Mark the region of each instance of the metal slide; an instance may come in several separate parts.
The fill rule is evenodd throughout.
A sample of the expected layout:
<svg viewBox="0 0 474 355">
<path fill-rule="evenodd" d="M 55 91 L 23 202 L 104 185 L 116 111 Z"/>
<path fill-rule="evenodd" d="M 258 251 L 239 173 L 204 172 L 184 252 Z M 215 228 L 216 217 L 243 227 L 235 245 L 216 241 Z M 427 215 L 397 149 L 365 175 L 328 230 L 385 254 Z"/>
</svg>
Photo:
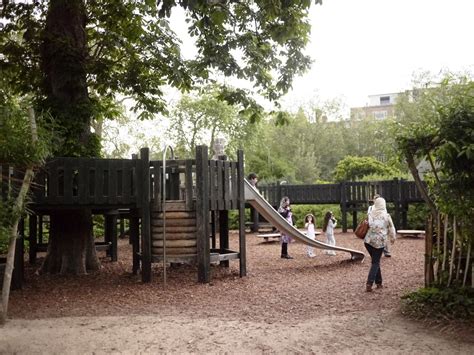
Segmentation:
<svg viewBox="0 0 474 355">
<path fill-rule="evenodd" d="M 365 255 L 363 252 L 346 248 L 336 246 L 332 246 L 313 239 L 309 238 L 293 226 L 276 211 L 254 187 L 244 178 L 245 186 L 245 200 L 253 207 L 269 222 L 274 225 L 277 229 L 308 245 L 316 248 L 330 250 L 347 252 L 351 254 L 351 259 L 363 261 Z"/>
</svg>

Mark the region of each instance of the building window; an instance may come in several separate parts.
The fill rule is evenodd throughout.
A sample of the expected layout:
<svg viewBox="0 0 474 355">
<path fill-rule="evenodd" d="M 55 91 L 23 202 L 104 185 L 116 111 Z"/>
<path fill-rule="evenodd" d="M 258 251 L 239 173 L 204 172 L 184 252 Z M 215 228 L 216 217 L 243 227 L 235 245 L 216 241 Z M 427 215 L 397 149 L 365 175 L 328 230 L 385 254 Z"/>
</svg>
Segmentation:
<svg viewBox="0 0 474 355">
<path fill-rule="evenodd" d="M 380 105 L 389 105 L 390 103 L 390 96 L 381 96 L 380 99 Z"/>
<path fill-rule="evenodd" d="M 374 111 L 373 114 L 374 114 L 374 118 L 379 120 L 381 119 L 385 119 L 387 116 L 388 112 L 386 111 Z"/>
</svg>

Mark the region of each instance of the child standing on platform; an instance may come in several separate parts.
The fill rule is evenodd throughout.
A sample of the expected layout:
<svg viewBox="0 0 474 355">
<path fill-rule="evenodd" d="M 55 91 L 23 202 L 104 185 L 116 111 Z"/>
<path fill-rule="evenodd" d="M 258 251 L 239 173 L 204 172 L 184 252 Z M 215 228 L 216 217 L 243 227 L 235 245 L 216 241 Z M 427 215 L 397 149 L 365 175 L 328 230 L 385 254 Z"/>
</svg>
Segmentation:
<svg viewBox="0 0 474 355">
<path fill-rule="evenodd" d="M 315 240 L 315 220 L 314 216 L 315 215 L 309 214 L 305 216 L 305 226 L 307 233 L 307 237 L 312 239 Z M 307 253 L 308 257 L 312 258 L 315 257 L 314 250 L 315 249 L 311 246 L 307 245 L 306 248 Z"/>
<path fill-rule="evenodd" d="M 290 199 L 286 196 L 281 199 L 280 204 L 278 211 L 291 225 L 293 225 L 292 214 L 290 204 Z M 281 233 L 281 258 L 288 259 L 294 259 L 288 253 L 288 245 L 292 240 L 291 236 L 288 235 L 284 233 Z"/>
<path fill-rule="evenodd" d="M 334 217 L 333 213 L 329 210 L 324 217 L 323 232 L 325 232 L 327 240 L 327 244 L 333 246 L 336 244 L 334 234 L 334 230 L 337 224 L 337 220 Z M 336 255 L 336 252 L 332 250 L 327 250 L 324 254 L 331 255 Z"/>
</svg>

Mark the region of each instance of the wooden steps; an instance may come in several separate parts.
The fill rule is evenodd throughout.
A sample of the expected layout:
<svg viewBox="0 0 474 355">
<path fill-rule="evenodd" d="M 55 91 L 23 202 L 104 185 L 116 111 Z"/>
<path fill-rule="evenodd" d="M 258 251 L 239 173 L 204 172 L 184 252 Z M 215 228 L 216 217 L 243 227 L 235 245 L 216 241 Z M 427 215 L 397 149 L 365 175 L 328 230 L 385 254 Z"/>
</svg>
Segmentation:
<svg viewBox="0 0 474 355">
<path fill-rule="evenodd" d="M 162 259 L 164 251 L 162 246 L 166 245 L 166 258 L 170 260 L 174 258 L 190 260 L 195 259 L 197 252 L 196 229 L 196 211 L 185 211 L 185 201 L 172 201 L 166 203 L 165 214 L 165 222 L 163 219 L 163 211 L 152 211 L 151 224 L 152 245 L 151 247 L 153 260 L 157 260 Z M 163 228 L 164 223 L 167 226 Z M 166 232 L 164 237 L 163 231 Z"/>
</svg>

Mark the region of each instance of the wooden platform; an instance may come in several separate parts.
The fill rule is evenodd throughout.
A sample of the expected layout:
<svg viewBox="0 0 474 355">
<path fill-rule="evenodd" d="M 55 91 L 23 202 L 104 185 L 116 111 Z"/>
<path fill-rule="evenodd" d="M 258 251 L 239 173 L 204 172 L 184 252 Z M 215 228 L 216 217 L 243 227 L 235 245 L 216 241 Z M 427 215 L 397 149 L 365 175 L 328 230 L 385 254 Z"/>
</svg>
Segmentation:
<svg viewBox="0 0 474 355">
<path fill-rule="evenodd" d="M 398 229 L 397 234 L 403 237 L 412 237 L 419 238 L 419 237 L 423 238 L 425 235 L 425 231 L 423 230 L 399 230 Z"/>
</svg>

